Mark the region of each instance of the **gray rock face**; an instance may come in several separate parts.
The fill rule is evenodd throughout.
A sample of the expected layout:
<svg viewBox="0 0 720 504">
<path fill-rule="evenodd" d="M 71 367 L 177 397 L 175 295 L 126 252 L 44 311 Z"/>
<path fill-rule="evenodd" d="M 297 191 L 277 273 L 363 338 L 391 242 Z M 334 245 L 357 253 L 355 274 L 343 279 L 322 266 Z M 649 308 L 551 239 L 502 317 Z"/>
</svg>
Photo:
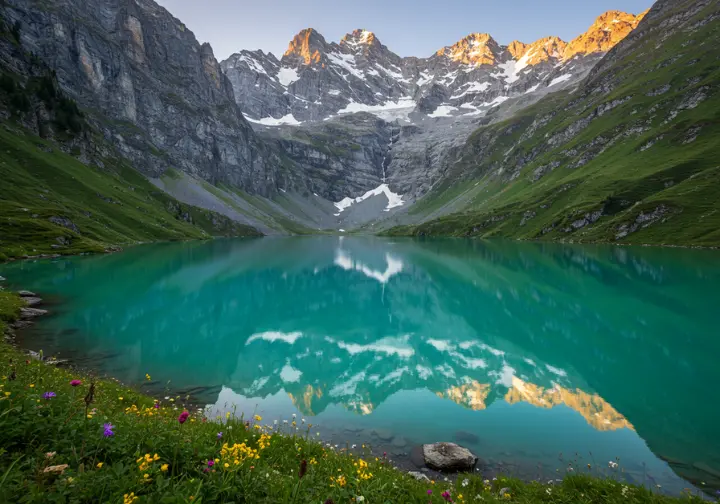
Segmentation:
<svg viewBox="0 0 720 504">
<path fill-rule="evenodd" d="M 453 443 L 443 443 L 427 444 L 422 446 L 426 465 L 435 470 L 452 472 L 469 470 L 473 469 L 479 459 L 465 448 Z"/>
<path fill-rule="evenodd" d="M 22 290 L 18 292 L 18 295 L 22 297 L 36 297 L 36 294 L 30 291 L 24 290 Z"/>
<path fill-rule="evenodd" d="M 259 141 L 236 107 L 231 84 L 224 75 L 208 44 L 201 45 L 184 25 L 151 0 L 68 0 L 54 3 L 51 9 L 43 0 L 7 0 L 3 15 L 12 23 L 19 22 L 22 46 L 36 55 L 56 71 L 58 81 L 64 92 L 89 111 L 94 124 L 136 168 L 146 174 L 157 176 L 172 166 L 214 183 L 222 182 L 256 192 L 268 192 L 273 185 L 273 170 L 278 164 L 275 156 Z"/>
<path fill-rule="evenodd" d="M 42 299 L 37 297 L 27 297 L 23 299 L 28 307 L 33 307 L 38 305 L 42 303 Z"/>
<path fill-rule="evenodd" d="M 399 133 L 399 128 L 385 122 L 370 114 L 362 113 L 345 116 L 332 121 L 319 122 L 291 128 L 272 128 L 262 132 L 261 137 L 295 164 L 300 170 L 284 172 L 278 176 L 278 187 L 287 190 L 317 194 L 331 201 L 337 202 L 348 196 L 357 197 L 383 183 L 383 171 L 390 164 L 391 137 Z"/>
</svg>

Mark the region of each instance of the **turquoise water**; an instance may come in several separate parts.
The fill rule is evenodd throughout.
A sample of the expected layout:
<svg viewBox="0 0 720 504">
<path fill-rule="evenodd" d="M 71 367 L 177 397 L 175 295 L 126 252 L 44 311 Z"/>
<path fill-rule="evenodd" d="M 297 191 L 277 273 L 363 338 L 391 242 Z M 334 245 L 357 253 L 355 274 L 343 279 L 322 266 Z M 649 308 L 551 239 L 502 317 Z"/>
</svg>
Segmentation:
<svg viewBox="0 0 720 504">
<path fill-rule="evenodd" d="M 487 473 L 508 472 L 528 479 L 560 477 L 570 469 L 612 475 L 607 461 L 621 460 L 617 477 L 675 493 L 688 486 L 720 488 L 720 331 L 720 253 L 709 251 L 605 247 L 450 240 L 414 241 L 365 238 L 314 237 L 237 240 L 142 246 L 115 255 L 15 263 L 0 269 L 11 285 L 40 292 L 53 314 L 20 336 L 20 344 L 63 356 L 126 381 L 140 383 L 147 372 L 159 381 L 149 386 L 160 396 L 169 379 L 172 392 L 186 394 L 220 412 L 236 408 L 248 414 L 257 410 L 267 419 L 305 419 L 324 441 L 341 445 L 367 442 L 405 466 L 411 465 L 413 447 L 426 442 L 455 440 L 477 452 Z"/>
</svg>

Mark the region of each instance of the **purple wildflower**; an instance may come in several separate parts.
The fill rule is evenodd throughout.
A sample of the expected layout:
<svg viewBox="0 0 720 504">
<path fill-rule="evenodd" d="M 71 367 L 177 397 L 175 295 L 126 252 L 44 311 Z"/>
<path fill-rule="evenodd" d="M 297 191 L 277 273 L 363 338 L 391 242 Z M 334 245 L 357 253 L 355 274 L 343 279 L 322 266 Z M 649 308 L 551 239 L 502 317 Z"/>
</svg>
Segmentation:
<svg viewBox="0 0 720 504">
<path fill-rule="evenodd" d="M 441 495 L 447 503 L 448 502 L 453 502 L 451 495 L 448 491 L 444 491 Z"/>
<path fill-rule="evenodd" d="M 222 431 L 217 433 L 217 438 L 218 440 L 222 439 L 223 435 Z"/>
<path fill-rule="evenodd" d="M 70 383 L 71 386 L 74 387 L 80 386 L 82 383 L 82 381 L 80 380 L 74 379 L 76 380 L 72 380 Z"/>
<path fill-rule="evenodd" d="M 178 420 L 180 424 L 184 424 L 187 419 L 189 416 L 189 412 L 185 411 L 184 411 L 179 415 Z"/>
<path fill-rule="evenodd" d="M 427 492 L 428 495 L 432 495 L 432 490 L 430 489 L 428 489 Z"/>
<path fill-rule="evenodd" d="M 103 436 L 107 438 L 113 436 L 114 434 L 113 430 L 114 426 L 110 423 L 105 423 L 103 426 Z"/>
<path fill-rule="evenodd" d="M 214 460 L 210 459 L 207 463 L 208 467 L 213 467 L 215 463 Z"/>
<path fill-rule="evenodd" d="M 160 408 L 160 404 L 156 402 L 154 405 L 155 410 L 156 409 L 159 409 Z"/>
<path fill-rule="evenodd" d="M 51 391 L 47 391 L 49 392 L 45 392 L 42 397 L 46 400 L 49 400 L 56 397 L 56 393 Z"/>
</svg>

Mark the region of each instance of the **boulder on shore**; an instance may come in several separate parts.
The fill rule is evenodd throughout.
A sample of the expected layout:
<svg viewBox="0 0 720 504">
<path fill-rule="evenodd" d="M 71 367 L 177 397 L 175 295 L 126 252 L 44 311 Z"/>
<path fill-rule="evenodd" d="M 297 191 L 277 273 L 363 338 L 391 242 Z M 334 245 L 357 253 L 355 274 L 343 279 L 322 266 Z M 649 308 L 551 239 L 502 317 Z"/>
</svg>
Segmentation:
<svg viewBox="0 0 720 504">
<path fill-rule="evenodd" d="M 34 308 L 21 308 L 20 313 L 20 319 L 30 319 L 45 315 L 48 313 L 47 310 L 38 309 Z"/>
<path fill-rule="evenodd" d="M 465 471 L 473 469 L 477 463 L 478 457 L 472 454 L 469 450 L 454 443 L 440 442 L 441 443 L 427 444 L 423 445 L 423 453 L 426 465 L 431 468 L 439 471 L 452 472 Z"/>
<path fill-rule="evenodd" d="M 42 299 L 37 297 L 27 297 L 23 298 L 28 307 L 33 307 L 38 305 L 42 303 Z"/>
<path fill-rule="evenodd" d="M 24 290 L 20 290 L 22 291 L 18 291 L 18 295 L 22 297 L 36 297 L 36 294 L 30 291 Z"/>
</svg>

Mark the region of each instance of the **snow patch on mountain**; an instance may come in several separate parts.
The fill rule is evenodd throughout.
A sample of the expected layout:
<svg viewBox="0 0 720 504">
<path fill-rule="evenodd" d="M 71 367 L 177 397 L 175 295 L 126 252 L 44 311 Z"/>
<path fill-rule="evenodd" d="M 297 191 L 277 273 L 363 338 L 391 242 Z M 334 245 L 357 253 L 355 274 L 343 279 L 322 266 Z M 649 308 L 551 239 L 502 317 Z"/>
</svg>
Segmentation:
<svg viewBox="0 0 720 504">
<path fill-rule="evenodd" d="M 279 71 L 277 77 L 278 82 L 285 87 L 287 87 L 294 82 L 300 79 L 300 77 L 297 71 L 290 68 L 282 67 Z"/>
<path fill-rule="evenodd" d="M 341 213 L 354 204 L 360 203 L 371 197 L 383 194 L 387 197 L 388 203 L 385 209 L 386 212 L 394 208 L 402 206 L 404 203 L 402 196 L 392 192 L 387 184 L 382 184 L 374 189 L 367 192 L 362 196 L 355 198 L 351 198 L 347 197 L 339 202 L 334 203 L 335 206 L 339 211 Z"/>
</svg>

